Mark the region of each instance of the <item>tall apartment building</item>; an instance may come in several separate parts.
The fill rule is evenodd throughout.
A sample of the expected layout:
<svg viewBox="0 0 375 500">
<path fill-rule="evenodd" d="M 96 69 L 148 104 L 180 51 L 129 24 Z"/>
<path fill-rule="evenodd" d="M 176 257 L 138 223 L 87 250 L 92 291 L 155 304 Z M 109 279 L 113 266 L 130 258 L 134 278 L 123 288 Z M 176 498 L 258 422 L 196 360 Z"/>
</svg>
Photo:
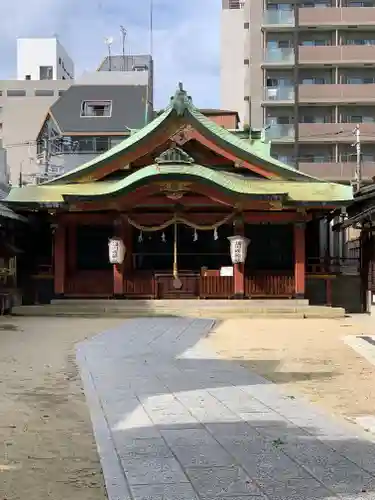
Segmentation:
<svg viewBox="0 0 375 500">
<path fill-rule="evenodd" d="M 333 180 L 348 182 L 354 178 L 356 156 L 354 128 L 359 125 L 361 144 L 362 176 L 365 181 L 375 176 L 375 0 L 300 0 L 296 3 L 289 0 L 223 0 L 222 23 L 222 68 L 221 81 L 222 107 L 237 109 L 243 122 L 255 127 L 266 127 L 266 135 L 272 142 L 272 154 L 287 163 L 295 165 L 304 172 Z"/>
</svg>

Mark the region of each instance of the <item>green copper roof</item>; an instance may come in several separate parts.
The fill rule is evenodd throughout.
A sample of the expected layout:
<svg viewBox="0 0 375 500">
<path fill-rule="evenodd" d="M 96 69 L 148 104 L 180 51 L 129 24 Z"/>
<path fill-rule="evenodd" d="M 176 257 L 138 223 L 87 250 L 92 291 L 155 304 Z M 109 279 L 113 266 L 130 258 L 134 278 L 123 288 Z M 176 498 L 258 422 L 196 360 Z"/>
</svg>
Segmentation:
<svg viewBox="0 0 375 500">
<path fill-rule="evenodd" d="M 154 181 L 165 180 L 189 180 L 212 185 L 231 194 L 245 198 L 249 195 L 281 195 L 291 202 L 316 203 L 347 202 L 352 199 L 352 192 L 351 187 L 333 183 L 319 182 L 281 181 L 273 180 L 251 179 L 235 174 L 231 174 L 196 164 L 157 164 L 145 167 L 120 180 L 114 181 L 102 181 L 78 184 L 46 184 L 12 189 L 6 200 L 10 203 L 31 204 L 46 204 L 61 203 L 70 199 L 91 200 L 108 197 L 124 196 L 136 188 Z"/>
<path fill-rule="evenodd" d="M 75 181 L 81 177 L 90 174 L 98 167 L 134 148 L 147 140 L 152 133 L 162 127 L 173 116 L 184 120 L 184 123 L 189 124 L 225 148 L 230 148 L 241 159 L 262 167 L 271 172 L 280 175 L 284 180 L 294 180 L 324 182 L 320 180 L 303 173 L 281 162 L 270 156 L 270 145 L 260 140 L 244 139 L 220 126 L 205 116 L 193 105 L 192 100 L 180 84 L 178 89 L 165 111 L 143 128 L 136 131 L 113 148 L 54 180 L 47 182 L 51 184 L 56 184 Z"/>
</svg>

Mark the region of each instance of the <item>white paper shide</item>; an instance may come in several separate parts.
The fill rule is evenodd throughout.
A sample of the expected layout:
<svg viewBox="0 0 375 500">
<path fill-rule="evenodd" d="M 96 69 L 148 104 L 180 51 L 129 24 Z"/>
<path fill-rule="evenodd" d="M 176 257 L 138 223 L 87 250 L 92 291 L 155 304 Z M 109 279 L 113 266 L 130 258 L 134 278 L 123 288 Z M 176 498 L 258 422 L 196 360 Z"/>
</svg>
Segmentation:
<svg viewBox="0 0 375 500">
<path fill-rule="evenodd" d="M 235 236 L 227 237 L 230 242 L 230 253 L 231 259 L 233 264 L 244 263 L 246 259 L 247 255 L 247 250 L 250 240 L 243 236 L 237 235 Z"/>
<path fill-rule="evenodd" d="M 122 264 L 124 260 L 125 256 L 126 250 L 125 246 L 121 238 L 112 237 L 109 241 L 108 245 L 109 249 L 109 262 L 112 264 Z"/>
</svg>

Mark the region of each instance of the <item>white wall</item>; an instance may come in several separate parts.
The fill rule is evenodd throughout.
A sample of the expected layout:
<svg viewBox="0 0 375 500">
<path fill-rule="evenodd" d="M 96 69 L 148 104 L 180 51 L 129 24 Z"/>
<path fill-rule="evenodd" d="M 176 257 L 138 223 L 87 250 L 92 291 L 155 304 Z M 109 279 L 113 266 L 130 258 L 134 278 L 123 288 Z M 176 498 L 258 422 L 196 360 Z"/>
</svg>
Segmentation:
<svg viewBox="0 0 375 500">
<path fill-rule="evenodd" d="M 74 79 L 74 65 L 73 61 L 64 48 L 61 43 L 57 39 L 57 79 Z M 61 63 L 59 62 L 61 58 Z"/>
<path fill-rule="evenodd" d="M 20 170 L 26 175 L 37 172 L 39 168 L 35 162 L 36 156 L 35 145 L 30 146 L 26 143 L 35 141 L 51 105 L 59 98 L 59 91 L 65 91 L 73 82 L 69 80 L 41 81 L 24 81 L 15 80 L 11 81 L 0 81 L 0 121 L 2 128 L 0 135 L 4 147 L 7 151 L 7 159 L 12 185 L 18 185 Z M 26 97 L 7 97 L 7 89 L 20 90 L 26 90 Z M 53 96 L 35 96 L 35 91 L 41 89 L 46 90 L 53 89 Z"/>
<path fill-rule="evenodd" d="M 244 100 L 245 64 L 244 66 L 245 51 L 246 31 L 244 27 L 245 18 L 243 9 L 223 9 L 221 13 L 221 105 L 223 109 L 238 111 L 242 125 L 244 124 L 245 111 L 247 104 Z"/>
<path fill-rule="evenodd" d="M 74 65 L 72 60 L 66 52 L 64 48 L 56 38 L 21 38 L 17 40 L 17 80 L 25 80 L 26 75 L 30 75 L 32 80 L 40 80 L 39 66 L 52 66 L 53 70 L 53 79 L 69 79 L 74 77 Z M 58 63 L 61 58 L 61 64 Z M 64 66 L 67 71 L 64 71 Z"/>
</svg>

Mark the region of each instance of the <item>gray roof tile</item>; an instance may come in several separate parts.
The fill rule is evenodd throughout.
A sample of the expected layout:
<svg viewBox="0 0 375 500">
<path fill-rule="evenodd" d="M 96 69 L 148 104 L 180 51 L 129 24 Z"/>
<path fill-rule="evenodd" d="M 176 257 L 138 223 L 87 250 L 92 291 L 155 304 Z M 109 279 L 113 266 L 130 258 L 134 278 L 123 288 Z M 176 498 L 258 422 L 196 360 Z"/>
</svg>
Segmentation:
<svg viewBox="0 0 375 500">
<path fill-rule="evenodd" d="M 100 133 L 123 132 L 128 128 L 132 129 L 144 127 L 145 121 L 145 113 L 147 97 L 147 86 L 104 85 L 100 86 L 86 85 L 72 85 L 51 108 L 51 112 L 62 133 L 80 133 L 85 134 Z M 104 117 L 99 117 L 81 118 L 81 105 L 84 100 L 112 100 L 112 116 L 108 118 Z"/>
</svg>

